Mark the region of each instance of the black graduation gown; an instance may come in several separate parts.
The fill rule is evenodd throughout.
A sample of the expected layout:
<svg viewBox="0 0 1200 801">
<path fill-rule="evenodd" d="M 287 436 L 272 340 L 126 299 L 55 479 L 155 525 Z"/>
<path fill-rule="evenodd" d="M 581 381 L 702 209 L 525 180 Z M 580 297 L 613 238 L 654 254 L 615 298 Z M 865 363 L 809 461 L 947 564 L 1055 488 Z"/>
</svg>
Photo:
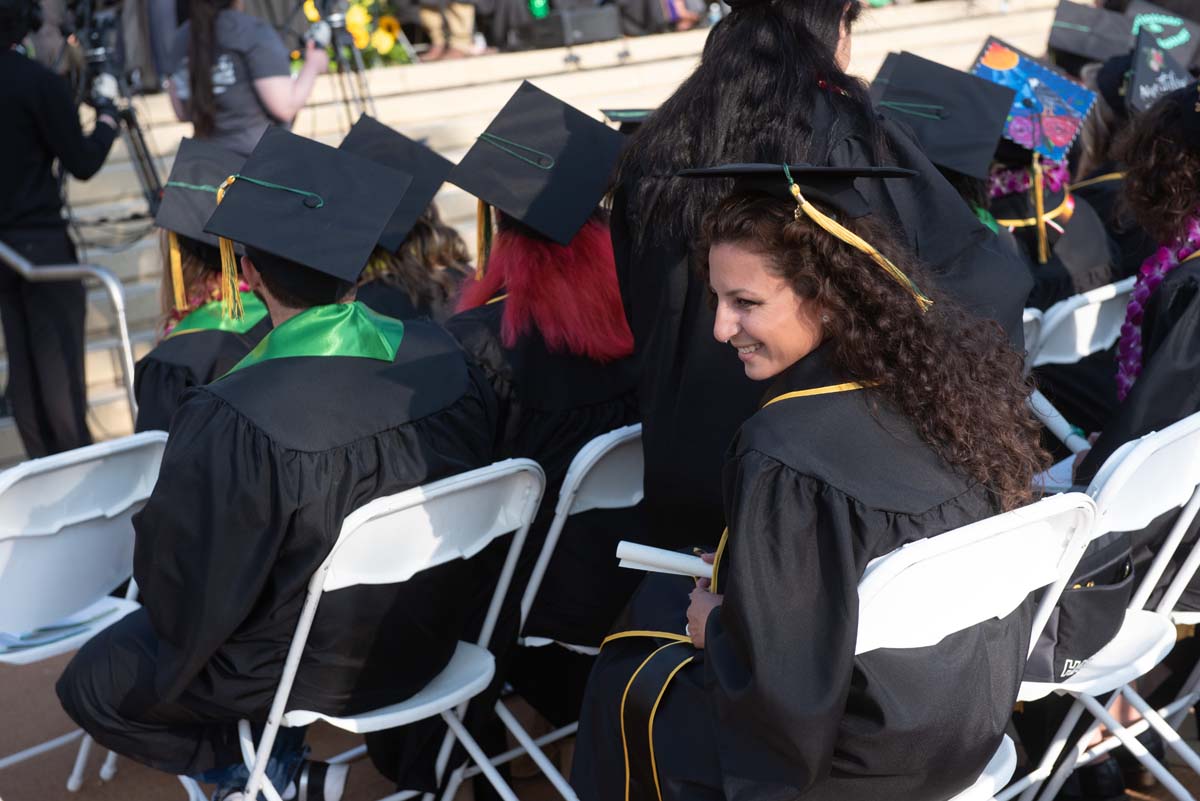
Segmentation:
<svg viewBox="0 0 1200 801">
<path fill-rule="evenodd" d="M 1111 162 L 1103 165 L 1083 178 L 1072 191 L 1075 198 L 1087 202 L 1096 212 L 1104 224 L 1110 237 L 1116 245 L 1119 255 L 1114 271 L 1116 280 L 1136 275 L 1143 262 L 1156 250 L 1157 244 L 1132 217 L 1131 213 L 1122 208 L 1123 177 L 1107 177 L 1121 175 L 1123 169 L 1121 165 Z"/>
<path fill-rule="evenodd" d="M 1124 443 L 1164 428 L 1200 410 L 1200 260 L 1182 264 L 1169 274 L 1146 303 L 1143 320 L 1143 371 L 1077 470 L 1076 481 L 1084 485 L 1091 480 L 1107 458 Z M 1171 511 L 1132 537 L 1135 572 L 1146 569 L 1177 516 Z M 1169 583 L 1200 533 L 1199 520 L 1192 525 L 1159 585 L 1160 591 Z M 1200 580 L 1194 579 L 1180 602 L 1186 608 L 1200 610 Z M 1150 601 L 1154 604 L 1160 594 L 1156 592 Z"/>
<path fill-rule="evenodd" d="M 1026 248 L 1034 284 L 1026 305 L 1043 310 L 1063 299 L 1113 282 L 1119 278 L 1115 266 L 1118 260 L 1116 245 L 1109 239 L 1104 224 L 1093 208 L 1079 197 L 1075 197 L 1074 211 L 1064 224 L 1065 215 L 1054 220 L 1064 229 L 1061 234 L 1051 225 L 1046 225 L 1051 257 L 1046 264 L 1038 263 L 1037 228 L 1032 224 L 1017 228 L 1014 233 L 1018 241 Z M 993 201 L 991 211 L 1001 225 L 1007 220 L 1032 220 L 1037 212 L 1029 193 L 1016 193 Z M 1048 213 L 1060 207 L 1066 199 L 1066 191 L 1045 192 L 1044 210 Z"/>
<path fill-rule="evenodd" d="M 432 323 L 408 323 L 393 362 L 347 356 L 274 358 L 241 368 L 214 383 L 191 391 L 175 416 L 158 483 L 145 508 L 134 519 L 136 538 L 134 570 L 145 606 L 86 644 L 58 683 L 64 707 L 100 744 L 162 770 L 190 774 L 239 760 L 228 724 L 238 719 L 265 720 L 312 573 L 329 553 L 348 514 L 371 500 L 491 463 L 496 413 L 491 390 L 451 337 Z M 404 584 L 349 588 L 322 598 L 288 705 L 333 714 L 351 714 L 402 700 L 422 688 L 448 661 L 469 617 L 471 597 L 458 589 L 491 582 L 473 560 L 452 562 L 418 574 Z"/>
<path fill-rule="evenodd" d="M 547 488 L 537 518 L 527 541 L 525 567 L 531 569 L 553 516 L 559 488 L 572 459 L 591 439 L 637 421 L 635 390 L 637 378 L 632 358 L 604 364 L 582 357 L 549 351 L 538 333 L 532 332 L 511 348 L 503 346 L 500 331 L 505 302 L 501 300 L 453 316 L 445 325 L 483 369 L 498 398 L 500 410 L 497 449 L 500 458 L 527 457 L 536 460 L 546 472 Z M 636 586 L 638 573 L 618 568 L 614 556 L 617 543 L 623 539 L 639 539 L 640 513 L 633 510 L 598 510 L 573 516 L 564 529 L 528 621 L 527 633 L 584 645 L 598 645 Z"/>
<path fill-rule="evenodd" d="M 227 373 L 271 330 L 271 322 L 268 316 L 244 333 L 216 330 L 191 330 L 165 339 L 135 364 L 134 387 L 139 409 L 134 431 L 168 430 L 172 415 L 180 405 L 185 392 L 193 387 L 206 385 Z"/>
<path fill-rule="evenodd" d="M 738 360 L 729 358 L 729 347 L 712 339 L 713 317 L 705 284 L 692 270 L 689 258 L 690 240 L 658 241 L 639 248 L 632 238 L 631 221 L 640 219 L 640 211 L 631 205 L 635 187 L 624 183 L 616 189 L 611 225 L 615 258 L 625 306 L 643 368 L 639 390 L 646 469 L 646 504 L 655 544 L 668 547 L 705 543 L 714 545 L 723 527 L 719 479 L 722 455 L 738 426 L 753 413 L 763 388 L 746 377 Z M 985 227 L 902 127 L 881 119 L 892 155 L 889 163 L 918 171 L 914 179 L 855 182 L 873 210 L 902 231 L 908 244 L 936 275 L 939 288 L 970 310 L 1001 323 L 1018 349 L 1023 343 L 1021 316 L 1032 282 L 1027 269 Z M 873 165 L 869 147 L 860 137 L 843 135 L 827 143 L 813 143 L 810 162 L 845 167 Z M 839 129 L 832 108 L 822 104 L 813 123 L 815 138 Z"/>
<path fill-rule="evenodd" d="M 356 298 L 374 311 L 399 320 L 413 320 L 423 318 L 434 319 L 434 310 L 428 306 L 414 303 L 408 291 L 402 287 L 392 284 L 380 279 L 376 279 L 358 287 Z"/>
<path fill-rule="evenodd" d="M 989 493 L 947 466 L 917 435 L 908 421 L 885 408 L 872 410 L 870 396 L 861 391 L 784 400 L 760 410 L 742 426 L 729 451 L 722 477 L 730 532 L 717 567 L 724 602 L 707 620 L 705 650 L 664 638 L 637 636 L 607 642 L 589 679 L 571 782 L 585 801 L 657 799 L 655 778 L 665 801 L 790 799 L 942 801 L 972 783 L 996 750 L 1008 721 L 1025 660 L 1031 607 L 1028 602 L 1009 615 L 955 633 L 934 646 L 902 651 L 883 649 L 855 657 L 859 581 L 869 561 L 907 544 L 993 515 L 997 507 Z M 647 630 L 683 634 L 691 582 L 688 578 L 653 576 L 645 581 L 616 630 Z M 840 383 L 825 362 L 825 347 L 781 375 L 769 395 Z M 628 752 L 630 792 L 625 796 L 622 719 Z M 647 712 L 653 708 L 653 767 L 647 744 Z"/>
</svg>

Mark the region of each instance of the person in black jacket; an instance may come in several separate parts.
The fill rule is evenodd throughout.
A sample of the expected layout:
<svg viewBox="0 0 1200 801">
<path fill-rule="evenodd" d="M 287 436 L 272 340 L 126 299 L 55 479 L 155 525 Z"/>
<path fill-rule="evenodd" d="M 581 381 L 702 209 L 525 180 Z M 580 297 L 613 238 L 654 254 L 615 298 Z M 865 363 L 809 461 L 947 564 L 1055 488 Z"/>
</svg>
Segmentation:
<svg viewBox="0 0 1200 801">
<path fill-rule="evenodd" d="M 58 181 L 51 166 L 56 159 L 63 170 L 84 181 L 94 175 L 102 166 L 118 130 L 113 108 L 98 104 L 97 123 L 90 136 L 84 136 L 68 85 L 50 70 L 27 57 L 19 42 L 35 27 L 32 0 L 0 0 L 0 150 L 5 156 L 0 163 L 0 240 L 36 265 L 75 263 L 76 251 L 66 229 Z M 0 308 L 9 373 L 8 399 L 27 455 L 39 457 L 90 444 L 91 438 L 85 421 L 86 405 L 83 343 L 86 295 L 82 281 L 29 282 L 6 265 L 0 268 Z"/>
</svg>

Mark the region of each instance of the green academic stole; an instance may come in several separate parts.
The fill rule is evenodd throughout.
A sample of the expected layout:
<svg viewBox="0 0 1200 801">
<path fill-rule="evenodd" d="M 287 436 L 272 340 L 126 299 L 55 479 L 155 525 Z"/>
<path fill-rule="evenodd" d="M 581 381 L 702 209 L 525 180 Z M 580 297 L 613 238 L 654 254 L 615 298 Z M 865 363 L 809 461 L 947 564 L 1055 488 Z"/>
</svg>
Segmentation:
<svg viewBox="0 0 1200 801">
<path fill-rule="evenodd" d="M 271 359 L 308 356 L 369 358 L 389 362 L 393 361 L 403 336 L 404 327 L 401 321 L 377 313 L 356 301 L 312 307 L 298 314 L 275 328 L 245 357 L 231 369 L 230 373 Z"/>
<path fill-rule="evenodd" d="M 183 334 L 204 331 L 224 331 L 239 334 L 244 334 L 260 322 L 267 314 L 267 309 L 260 299 L 251 292 L 241 292 L 242 302 L 245 314 L 240 320 L 229 319 L 222 314 L 222 304 L 220 300 L 211 301 L 200 306 L 188 314 L 177 323 L 167 338 Z"/>
</svg>

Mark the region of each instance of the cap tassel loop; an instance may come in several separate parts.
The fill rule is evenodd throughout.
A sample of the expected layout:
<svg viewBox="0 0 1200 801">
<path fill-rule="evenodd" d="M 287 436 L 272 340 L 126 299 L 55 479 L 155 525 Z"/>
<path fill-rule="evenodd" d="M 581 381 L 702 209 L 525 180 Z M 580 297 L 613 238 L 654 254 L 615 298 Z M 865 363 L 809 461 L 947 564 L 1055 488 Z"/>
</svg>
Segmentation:
<svg viewBox="0 0 1200 801">
<path fill-rule="evenodd" d="M 1045 265 L 1049 259 L 1049 249 L 1045 213 L 1044 190 L 1044 172 L 1040 154 L 1035 151 L 1033 159 L 1034 185 L 1033 189 L 1034 193 L 1035 212 L 1037 225 L 1038 258 L 1040 264 Z"/>
<path fill-rule="evenodd" d="M 493 235 L 491 205 L 480 198 L 477 205 L 477 255 L 475 275 L 475 280 L 482 280 L 485 270 L 486 262 L 490 254 L 491 243 Z"/>
<path fill-rule="evenodd" d="M 177 234 L 173 231 L 168 231 L 168 243 L 170 274 L 172 285 L 174 305 L 176 312 L 185 313 L 188 309 L 182 269 L 182 258 Z"/>
<path fill-rule="evenodd" d="M 238 278 L 237 259 L 232 241 L 224 237 L 219 237 L 219 246 L 222 272 L 221 279 L 221 294 L 222 314 L 226 319 L 241 320 L 244 316 L 244 311 Z M 232 185 L 239 176 L 231 175 L 224 180 L 217 191 L 217 206 L 221 203 L 228 187 Z"/>
<path fill-rule="evenodd" d="M 875 248 L 856 234 L 823 213 L 806 199 L 792 177 L 788 166 L 784 164 L 784 170 L 789 183 L 790 192 L 797 202 L 796 219 L 803 213 L 823 229 L 845 243 L 867 255 L 887 273 L 890 277 L 909 291 L 922 311 L 926 311 L 933 305 L 933 301 L 921 292 L 908 276 Z"/>
</svg>

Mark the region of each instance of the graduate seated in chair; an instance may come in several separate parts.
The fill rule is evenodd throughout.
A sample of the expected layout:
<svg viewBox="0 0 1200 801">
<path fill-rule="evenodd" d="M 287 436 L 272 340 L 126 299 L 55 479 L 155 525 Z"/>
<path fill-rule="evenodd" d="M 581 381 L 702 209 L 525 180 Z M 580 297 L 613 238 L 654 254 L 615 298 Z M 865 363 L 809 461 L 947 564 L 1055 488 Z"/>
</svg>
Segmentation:
<svg viewBox="0 0 1200 801">
<path fill-rule="evenodd" d="M 427 318 L 442 322 L 451 315 L 461 282 L 471 274 L 470 253 L 456 230 L 442 221 L 434 198 L 452 168 L 452 163 L 422 143 L 411 139 L 364 114 L 343 140 L 338 148 L 411 174 L 412 180 L 380 239 L 359 281 L 358 299 L 377 312 L 403 320 Z"/>
<path fill-rule="evenodd" d="M 241 263 L 249 285 L 263 297 L 275 328 L 223 378 L 189 393 L 175 416 L 156 489 L 136 519 L 135 573 L 144 606 L 92 640 L 72 659 L 57 687 L 67 713 L 102 746 L 155 768 L 217 784 L 216 799 L 237 800 L 247 776 L 236 737 L 237 720 L 265 721 L 311 576 L 336 543 L 344 517 L 369 501 L 491 463 L 497 413 L 491 389 L 451 337 L 432 323 L 399 321 L 373 312 L 354 300 L 354 285 L 407 181 L 406 175 L 278 129 L 269 129 L 239 172 L 225 181 L 206 231 L 221 236 L 223 253 L 232 255 L 231 240 L 247 248 Z M 418 691 L 447 664 L 472 610 L 460 587 L 486 583 L 474 559 L 427 570 L 402 585 L 356 588 L 328 594 L 318 611 L 291 697 L 292 707 L 350 715 L 405 699 Z M 292 782 L 312 800 L 337 801 L 345 771 L 304 761 L 303 731 L 282 731 L 267 776 L 284 795 Z"/>
<path fill-rule="evenodd" d="M 163 319 L 160 341 L 135 365 L 135 394 L 138 402 L 137 431 L 166 430 L 187 389 L 207 384 L 221 377 L 250 352 L 271 328 L 270 318 L 261 300 L 249 290 L 238 270 L 223 276 L 217 237 L 202 230 L 216 206 L 216 187 L 243 164 L 244 158 L 206 141 L 182 139 L 155 220 L 162 231 L 164 262 L 162 290 Z M 232 296 L 237 293 L 244 312 L 239 319 L 232 319 L 222 311 L 232 304 Z"/>
<path fill-rule="evenodd" d="M 712 581 L 657 575 L 647 578 L 603 647 L 587 687 L 571 783 L 585 801 L 751 799 L 943 801 L 976 780 L 1000 743 L 1024 668 L 1032 606 L 960 631 L 931 647 L 905 652 L 882 650 L 856 657 L 857 585 L 869 561 L 916 540 L 938 535 L 1029 501 L 1033 474 L 1045 460 L 1026 401 L 1021 359 L 996 325 L 975 320 L 930 285 L 930 275 L 871 217 L 854 178 L 902 177 L 906 171 L 743 164 L 682 172 L 698 180 L 737 177 L 732 194 L 708 214 L 698 250 L 716 311 L 712 335 L 763 389 L 759 410 L 743 424 L 729 448 L 722 476 L 728 527 L 715 554 Z"/>
<path fill-rule="evenodd" d="M 447 179 L 480 198 L 481 276 L 464 284 L 458 312 L 444 324 L 487 375 L 499 401 L 498 458 L 529 457 L 545 469 L 547 487 L 537 518 L 532 526 L 491 647 L 498 659 L 497 686 L 508 682 L 545 716 L 560 726 L 577 720 L 581 692 L 592 660 L 556 647 L 518 649 L 519 604 L 554 515 L 558 492 L 573 457 L 593 438 L 638 421 L 633 340 L 620 299 L 606 212 L 598 208 L 623 142 L 621 135 L 529 83 L 522 85 Z M 620 539 L 641 540 L 640 513 L 636 510 L 595 510 L 572 517 L 562 532 L 525 628 L 526 634 L 589 647 L 598 645 L 638 584 L 638 573 L 619 568 L 612 556 Z M 397 738 L 393 732 L 367 737 L 380 770 L 410 788 L 392 753 Z"/>
</svg>

